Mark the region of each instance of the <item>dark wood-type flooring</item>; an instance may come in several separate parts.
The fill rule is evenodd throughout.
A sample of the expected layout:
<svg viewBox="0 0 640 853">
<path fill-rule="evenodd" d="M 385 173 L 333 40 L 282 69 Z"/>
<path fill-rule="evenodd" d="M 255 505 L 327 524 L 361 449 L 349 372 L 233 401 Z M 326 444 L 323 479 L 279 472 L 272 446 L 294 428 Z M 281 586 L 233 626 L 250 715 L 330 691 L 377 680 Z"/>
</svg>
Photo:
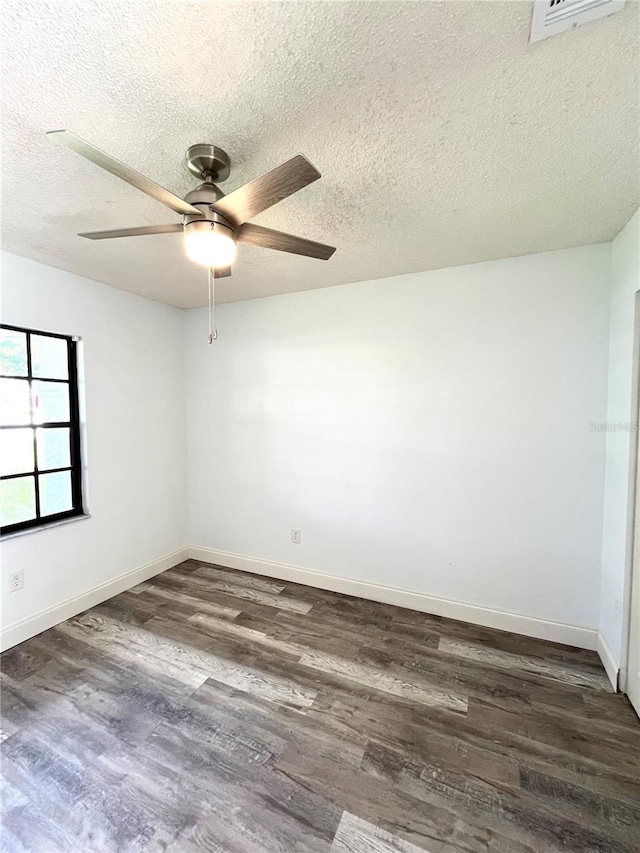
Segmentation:
<svg viewBox="0 0 640 853">
<path fill-rule="evenodd" d="M 143 853 L 398 853 L 551 853 L 557 851 L 640 852 L 640 723 L 625 698 L 611 693 L 596 654 L 393 607 L 189 561 L 2 654 L 2 851 Z"/>
</svg>

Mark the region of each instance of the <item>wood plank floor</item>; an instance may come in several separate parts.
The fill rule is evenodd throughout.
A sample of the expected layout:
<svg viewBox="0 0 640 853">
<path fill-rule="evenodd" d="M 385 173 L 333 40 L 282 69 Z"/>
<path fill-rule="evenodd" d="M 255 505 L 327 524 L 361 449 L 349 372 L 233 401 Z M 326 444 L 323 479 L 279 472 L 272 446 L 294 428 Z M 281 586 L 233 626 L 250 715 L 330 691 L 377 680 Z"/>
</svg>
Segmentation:
<svg viewBox="0 0 640 853">
<path fill-rule="evenodd" d="M 596 654 L 344 596 L 189 561 L 2 654 L 2 851 L 134 853 L 389 853 L 551 853 L 555 851 L 640 852 L 640 723 L 625 698 L 612 694 Z"/>
</svg>

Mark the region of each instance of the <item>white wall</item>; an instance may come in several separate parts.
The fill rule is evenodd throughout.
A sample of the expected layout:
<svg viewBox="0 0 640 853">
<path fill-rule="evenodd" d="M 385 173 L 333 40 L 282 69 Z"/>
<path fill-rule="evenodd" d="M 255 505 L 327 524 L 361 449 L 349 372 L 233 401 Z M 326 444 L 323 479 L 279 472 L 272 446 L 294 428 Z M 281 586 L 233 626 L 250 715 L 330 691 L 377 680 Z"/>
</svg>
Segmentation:
<svg viewBox="0 0 640 853">
<path fill-rule="evenodd" d="M 617 666 L 620 666 L 622 653 L 625 598 L 625 582 L 630 559 L 633 528 L 632 509 L 633 455 L 638 434 L 624 427 L 637 421 L 637 412 L 634 412 L 633 378 L 634 318 L 636 293 L 640 288 L 640 210 L 634 216 L 613 242 L 611 247 L 612 273 L 607 419 L 608 424 L 618 426 L 606 433 L 606 473 L 603 541 L 600 629 L 609 646 Z"/>
<path fill-rule="evenodd" d="M 205 311 L 181 312 L 15 256 L 3 255 L 3 321 L 84 337 L 90 519 L 2 542 L 2 632 L 15 638 L 42 613 L 55 614 L 60 604 L 102 587 L 142 566 L 180 559 L 187 544 L 324 573 L 523 616 L 549 623 L 605 630 L 612 646 L 620 635 L 620 615 L 612 617 L 611 599 L 622 591 L 624 565 L 611 559 L 602 578 L 603 619 L 599 614 L 605 434 L 610 453 L 621 436 L 590 428 L 606 419 L 610 245 L 600 245 L 226 305 L 218 311 L 219 341 L 207 346 Z M 638 216 L 613 245 L 616 291 L 625 294 L 612 316 L 612 386 L 619 382 L 629 398 L 625 414 L 614 414 L 610 395 L 608 419 L 630 419 L 630 384 L 614 366 L 616 342 L 633 336 L 632 302 L 637 283 Z M 615 528 L 619 514 L 610 497 L 620 495 L 620 480 L 607 479 L 607 524 Z M 24 567 L 26 589 L 7 595 L 7 574 Z M 290 527 L 302 528 L 302 544 L 290 543 Z M 188 413 L 187 494 L 185 471 L 185 409 Z M 628 277 L 636 257 L 635 287 Z M 619 363 L 631 364 L 622 348 Z"/>
<path fill-rule="evenodd" d="M 610 246 L 605 244 L 224 305 L 218 312 L 219 339 L 213 347 L 206 344 L 206 316 L 201 310 L 187 312 L 185 325 L 189 504 L 189 540 L 192 545 L 291 565 L 569 625 L 598 627 L 605 435 L 589 425 L 605 420 L 607 367 Z M 302 529 L 302 544 L 290 543 L 291 527 Z"/>
<path fill-rule="evenodd" d="M 15 642 L 72 614 L 68 608 L 61 617 L 37 615 L 131 571 L 175 552 L 186 544 L 186 493 L 182 329 L 182 315 L 178 310 L 4 252 L 2 259 L 2 322 L 83 337 L 84 352 L 88 478 L 90 518 L 2 541 L 2 625 L 5 642 Z M 24 568 L 25 589 L 7 595 L 8 573 Z M 82 602 L 71 608 L 83 609 Z"/>
</svg>

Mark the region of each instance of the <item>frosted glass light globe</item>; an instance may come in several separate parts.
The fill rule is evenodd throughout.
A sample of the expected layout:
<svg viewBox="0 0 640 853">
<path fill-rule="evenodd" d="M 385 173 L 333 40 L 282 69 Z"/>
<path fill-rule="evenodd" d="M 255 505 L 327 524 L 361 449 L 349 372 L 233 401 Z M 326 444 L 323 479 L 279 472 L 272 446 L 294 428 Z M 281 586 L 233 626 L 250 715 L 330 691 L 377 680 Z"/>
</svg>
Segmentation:
<svg viewBox="0 0 640 853">
<path fill-rule="evenodd" d="M 203 220 L 198 220 L 184 225 L 185 250 L 187 257 L 194 262 L 203 266 L 211 268 L 229 267 L 235 258 L 236 246 L 233 231 L 221 224 Z"/>
</svg>

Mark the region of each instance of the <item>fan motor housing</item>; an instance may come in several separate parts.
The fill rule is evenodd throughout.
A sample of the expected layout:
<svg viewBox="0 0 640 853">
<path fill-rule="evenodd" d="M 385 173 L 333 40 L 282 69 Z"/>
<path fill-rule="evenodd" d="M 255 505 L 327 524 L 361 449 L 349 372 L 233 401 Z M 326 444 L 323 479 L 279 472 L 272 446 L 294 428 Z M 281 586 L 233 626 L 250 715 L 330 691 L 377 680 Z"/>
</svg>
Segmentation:
<svg viewBox="0 0 640 853">
<path fill-rule="evenodd" d="M 188 214 L 183 217 L 183 223 L 185 228 L 195 222 L 199 222 L 206 221 L 212 223 L 215 228 L 222 227 L 226 229 L 230 232 L 234 239 L 236 238 L 236 229 L 234 223 L 226 217 L 213 209 L 213 203 L 224 195 L 214 184 L 204 184 L 191 192 L 185 197 L 185 201 L 195 206 L 201 211 L 201 215 L 193 214 Z"/>
<path fill-rule="evenodd" d="M 192 222 L 205 220 L 227 228 L 235 235 L 235 227 L 233 222 L 223 215 L 214 210 L 214 203 L 225 195 L 214 183 L 205 183 L 190 192 L 185 197 L 185 201 L 197 207 L 201 215 L 193 214 L 184 215 L 183 222 L 185 226 Z"/>
<path fill-rule="evenodd" d="M 205 182 L 187 194 L 183 199 L 191 205 L 213 205 L 217 201 L 224 197 L 224 193 L 214 184 L 209 182 Z"/>
</svg>

